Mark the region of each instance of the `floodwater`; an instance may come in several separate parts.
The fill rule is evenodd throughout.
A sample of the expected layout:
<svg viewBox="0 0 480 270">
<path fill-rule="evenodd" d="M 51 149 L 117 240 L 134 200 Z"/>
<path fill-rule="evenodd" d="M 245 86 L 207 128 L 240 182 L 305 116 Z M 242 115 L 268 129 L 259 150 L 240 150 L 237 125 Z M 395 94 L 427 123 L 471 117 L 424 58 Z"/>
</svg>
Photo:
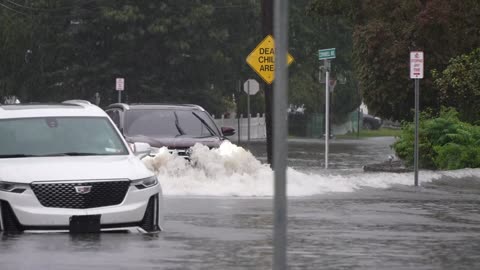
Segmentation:
<svg viewBox="0 0 480 270">
<path fill-rule="evenodd" d="M 366 164 L 384 161 L 392 152 L 389 146 L 394 138 L 374 138 L 359 140 L 334 140 L 331 145 L 330 170 L 324 170 L 323 145 L 320 140 L 292 140 L 289 144 L 288 265 L 292 269 L 480 269 L 480 170 L 470 169 L 448 172 L 432 172 L 424 171 L 420 173 L 421 187 L 413 187 L 413 174 L 363 173 L 361 167 Z M 272 269 L 272 171 L 256 159 L 265 160 L 265 145 L 258 141 L 248 146 L 257 159 L 241 148 L 230 144 L 214 152 L 200 147 L 194 150 L 198 157 L 195 168 L 187 168 L 181 160 L 162 154 L 148 161 L 149 166 L 157 170 L 164 189 L 166 217 L 163 232 L 156 235 L 126 234 L 75 235 L 63 234 L 37 234 L 3 235 L 0 244 L 0 269 L 266 269 Z"/>
</svg>

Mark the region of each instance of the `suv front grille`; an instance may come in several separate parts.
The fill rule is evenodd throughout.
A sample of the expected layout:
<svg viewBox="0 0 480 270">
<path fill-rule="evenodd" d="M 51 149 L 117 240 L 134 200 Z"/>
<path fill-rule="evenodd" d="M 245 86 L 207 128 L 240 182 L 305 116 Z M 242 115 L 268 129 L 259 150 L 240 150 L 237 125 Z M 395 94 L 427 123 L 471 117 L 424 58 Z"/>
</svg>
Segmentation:
<svg viewBox="0 0 480 270">
<path fill-rule="evenodd" d="M 40 203 L 46 207 L 63 208 L 82 209 L 118 205 L 123 201 L 131 182 L 127 180 L 120 180 L 118 181 L 108 181 L 88 182 L 74 183 L 76 182 L 46 183 L 37 182 L 30 185 Z M 85 187 L 90 186 L 91 187 L 89 192 L 85 194 L 78 193 L 76 187 Z"/>
<path fill-rule="evenodd" d="M 190 147 L 177 147 L 179 148 L 173 147 L 168 147 L 169 152 L 172 154 L 176 153 L 178 156 L 186 158 L 187 157 L 189 157 L 188 149 L 190 149 Z"/>
</svg>

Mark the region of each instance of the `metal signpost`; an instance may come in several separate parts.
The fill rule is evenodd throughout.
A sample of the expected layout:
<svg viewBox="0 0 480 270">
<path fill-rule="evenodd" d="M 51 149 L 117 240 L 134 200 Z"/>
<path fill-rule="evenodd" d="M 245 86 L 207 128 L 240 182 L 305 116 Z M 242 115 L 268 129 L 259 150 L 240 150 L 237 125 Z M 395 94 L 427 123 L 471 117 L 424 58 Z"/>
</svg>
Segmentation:
<svg viewBox="0 0 480 270">
<path fill-rule="evenodd" d="M 248 142 L 250 142 L 251 137 L 250 130 L 251 126 L 250 121 L 251 121 L 250 102 L 250 95 L 255 95 L 259 90 L 259 84 L 256 80 L 252 79 L 249 79 L 244 83 L 243 88 L 244 90 L 247 95 L 247 105 L 248 121 L 247 134 Z"/>
<path fill-rule="evenodd" d="M 241 82 L 242 81 L 238 80 L 237 88 L 238 92 L 237 110 L 237 144 L 240 145 L 241 139 L 241 134 L 240 113 L 239 114 L 240 110 L 239 105 L 240 101 L 241 87 Z"/>
<path fill-rule="evenodd" d="M 415 186 L 418 186 L 419 181 L 418 177 L 419 157 L 419 96 L 419 80 L 424 78 L 424 53 L 421 51 L 411 51 L 410 54 L 410 78 L 414 79 L 415 85 L 415 132 L 414 155 L 414 178 Z"/>
<path fill-rule="evenodd" d="M 329 77 L 330 67 L 330 59 L 334 59 L 336 57 L 335 48 L 319 50 L 319 60 L 324 60 L 324 68 L 326 73 L 325 78 L 325 169 L 328 169 L 329 139 L 330 134 L 329 119 L 329 111 L 330 111 L 329 107 L 330 103 L 329 96 L 329 87 L 330 81 Z"/>
<path fill-rule="evenodd" d="M 275 191 L 274 198 L 274 237 L 273 241 L 274 245 L 273 268 L 277 270 L 287 270 L 287 184 L 287 178 L 286 174 L 287 160 L 287 153 L 288 149 L 287 145 L 288 123 L 287 117 L 288 91 L 288 74 L 287 70 L 289 61 L 286 56 L 288 52 L 288 0 L 275 0 L 274 5 L 274 34 L 278 42 L 275 47 L 277 53 L 275 57 L 275 75 L 276 79 L 274 87 L 273 96 L 273 158 L 275 181 L 274 187 Z"/>
<path fill-rule="evenodd" d="M 116 78 L 116 89 L 118 93 L 118 103 L 121 103 L 121 92 L 124 91 L 124 78 Z"/>
</svg>

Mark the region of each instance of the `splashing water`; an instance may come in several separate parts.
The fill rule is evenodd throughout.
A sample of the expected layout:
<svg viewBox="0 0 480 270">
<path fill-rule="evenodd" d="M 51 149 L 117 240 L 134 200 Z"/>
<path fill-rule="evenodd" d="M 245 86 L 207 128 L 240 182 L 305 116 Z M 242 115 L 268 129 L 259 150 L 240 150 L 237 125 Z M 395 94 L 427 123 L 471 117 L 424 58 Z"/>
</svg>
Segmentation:
<svg viewBox="0 0 480 270">
<path fill-rule="evenodd" d="M 191 161 L 189 162 L 183 158 L 169 152 L 167 148 L 161 148 L 154 157 L 147 157 L 142 160 L 151 170 L 156 172 L 163 188 L 164 194 L 169 195 L 227 196 L 273 196 L 273 172 L 269 166 L 260 162 L 248 151 L 227 141 L 215 150 L 197 143 L 192 149 Z M 333 171 L 327 171 L 322 174 L 303 173 L 288 167 L 287 172 L 288 185 L 287 190 L 289 196 L 308 196 L 330 192 L 351 192 L 363 187 L 380 188 L 387 188 L 393 185 L 413 185 L 413 173 L 398 174 L 394 173 L 367 173 L 359 172 L 346 175 Z M 480 176 L 480 169 L 466 169 L 457 171 L 443 172 L 421 171 L 421 182 L 427 182 L 446 176 L 453 178 L 476 177 Z"/>
</svg>

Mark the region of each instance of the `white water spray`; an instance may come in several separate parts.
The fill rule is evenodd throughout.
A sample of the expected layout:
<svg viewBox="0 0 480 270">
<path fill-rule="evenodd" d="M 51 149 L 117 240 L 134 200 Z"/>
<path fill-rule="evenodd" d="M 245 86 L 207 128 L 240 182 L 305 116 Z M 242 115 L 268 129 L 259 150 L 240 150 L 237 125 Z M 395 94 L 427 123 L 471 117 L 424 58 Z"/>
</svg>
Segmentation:
<svg viewBox="0 0 480 270">
<path fill-rule="evenodd" d="M 145 163 L 149 168 L 157 173 L 165 195 L 227 196 L 259 197 L 273 196 L 273 173 L 269 166 L 260 162 L 248 151 L 227 141 L 216 149 L 211 149 L 200 144 L 194 146 L 190 162 L 174 154 L 170 154 L 167 148 L 161 148 L 154 157 L 147 157 L 143 159 Z M 287 190 L 289 196 L 308 196 L 332 192 L 351 192 L 363 187 L 380 188 L 387 188 L 393 185 L 413 185 L 413 173 L 398 174 L 394 173 L 354 173 L 349 175 L 339 174 L 334 171 L 328 171 L 324 174 L 307 174 L 288 167 L 287 176 L 288 185 Z M 480 169 L 466 169 L 449 172 L 441 172 L 421 171 L 421 182 L 431 181 L 446 176 L 453 178 L 480 176 Z"/>
</svg>

